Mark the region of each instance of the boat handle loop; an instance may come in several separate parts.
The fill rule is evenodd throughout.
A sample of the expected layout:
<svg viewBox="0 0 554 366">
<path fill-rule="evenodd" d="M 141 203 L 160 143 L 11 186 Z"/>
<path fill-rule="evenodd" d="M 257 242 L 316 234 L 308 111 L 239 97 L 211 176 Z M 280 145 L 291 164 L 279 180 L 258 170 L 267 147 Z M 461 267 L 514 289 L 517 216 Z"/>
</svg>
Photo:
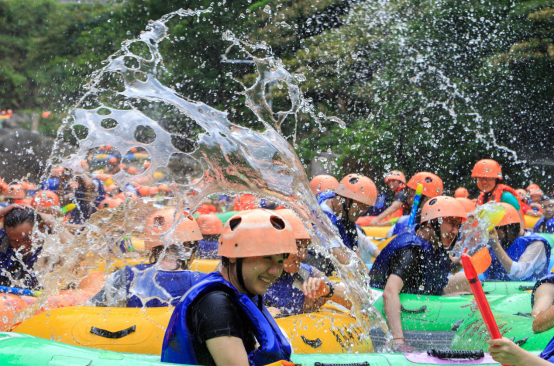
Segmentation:
<svg viewBox="0 0 554 366">
<path fill-rule="evenodd" d="M 90 332 L 101 337 L 112 339 L 119 339 L 124 337 L 136 331 L 136 325 L 134 325 L 126 329 L 114 332 L 95 327 L 91 327 L 91 331 Z"/>
<path fill-rule="evenodd" d="M 401 311 L 407 313 L 421 313 L 426 311 L 427 310 L 427 306 L 425 305 L 417 309 L 406 309 L 402 304 L 401 307 Z"/>
<path fill-rule="evenodd" d="M 475 360 L 480 359 L 484 357 L 484 353 L 482 350 L 474 351 L 462 351 L 440 350 L 432 349 L 427 352 L 429 356 L 434 357 L 441 359 L 468 359 Z"/>
</svg>

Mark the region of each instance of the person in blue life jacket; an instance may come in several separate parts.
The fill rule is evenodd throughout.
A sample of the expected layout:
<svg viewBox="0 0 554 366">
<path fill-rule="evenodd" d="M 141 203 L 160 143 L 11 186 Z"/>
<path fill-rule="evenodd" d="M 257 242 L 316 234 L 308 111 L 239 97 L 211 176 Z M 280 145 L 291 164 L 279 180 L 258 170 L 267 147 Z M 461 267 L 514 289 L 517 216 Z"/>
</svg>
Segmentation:
<svg viewBox="0 0 554 366">
<path fill-rule="evenodd" d="M 554 198 L 544 197 L 541 203 L 543 215 L 537 222 L 533 229 L 534 232 L 539 233 L 554 233 Z"/>
<path fill-rule="evenodd" d="M 12 204 L 0 210 L 0 219 L 4 218 L 4 227 L 0 232 L 0 286 L 15 287 L 30 289 L 38 289 L 40 285 L 35 268 L 36 264 L 40 260 L 41 265 L 50 265 L 49 258 L 40 257 L 43 246 L 43 241 L 33 235 L 35 224 L 40 232 L 48 233 L 54 230 L 56 220 L 53 216 L 42 213 L 35 212 L 33 208 L 22 205 Z M 59 233 L 60 242 L 64 243 L 74 236 L 70 233 L 64 230 Z"/>
<path fill-rule="evenodd" d="M 359 251 L 362 246 L 364 252 L 369 253 L 374 257 L 379 256 L 379 251 L 375 244 L 367 237 L 361 228 L 355 223 L 359 217 L 369 209 L 369 207 L 374 205 L 377 197 L 377 188 L 372 180 L 359 174 L 349 174 L 343 178 L 334 192 L 322 192 L 317 199 L 321 209 L 328 217 L 337 230 L 342 240 L 342 244 L 333 239 L 324 241 L 328 250 L 333 253 L 341 264 L 349 264 L 349 259 L 348 255 L 344 250 L 344 246 L 360 255 Z"/>
<path fill-rule="evenodd" d="M 384 181 L 387 186 L 394 194 L 394 198 L 392 204 L 370 222 L 370 226 L 375 226 L 379 224 L 379 222 L 388 218 L 397 212 L 399 210 L 403 208 L 404 214 L 409 214 L 409 208 L 407 205 L 406 180 L 405 176 L 402 172 L 397 170 L 393 170 L 385 176 Z"/>
<path fill-rule="evenodd" d="M 409 229 L 408 224 L 412 206 L 415 198 L 416 190 L 419 184 L 423 184 L 423 189 L 418 208 L 416 212 L 414 223 L 419 225 L 421 217 L 421 212 L 422 208 L 427 201 L 431 199 L 442 195 L 443 189 L 443 180 L 435 174 L 428 172 L 418 172 L 410 179 L 406 185 L 405 191 L 406 195 L 406 202 L 404 214 L 395 224 L 392 230 L 391 236 L 397 235 Z M 379 225 L 385 225 L 384 223 Z"/>
<path fill-rule="evenodd" d="M 346 287 L 335 284 L 321 272 L 315 268 L 302 262 L 306 257 L 311 238 L 302 221 L 294 212 L 288 209 L 281 209 L 276 212 L 291 225 L 295 236 L 298 253 L 290 255 L 284 262 L 282 275 L 275 281 L 264 295 L 264 303 L 272 315 L 293 315 L 317 310 L 329 300 L 336 302 L 350 309 L 352 305 L 346 295 Z"/>
<path fill-rule="evenodd" d="M 447 251 L 455 242 L 458 236 L 461 223 L 466 221 L 466 212 L 460 203 L 452 197 L 440 196 L 429 200 L 422 208 L 421 224 L 413 226 L 410 230 L 396 236 L 382 251 L 375 261 L 370 273 L 370 282 L 372 287 L 383 289 L 384 310 L 393 338 L 392 348 L 397 352 L 409 352 L 414 350 L 405 344 L 401 320 L 401 306 L 399 294 L 404 293 L 432 295 L 454 294 L 459 291 L 471 291 L 467 282 L 465 288 L 457 288 L 449 285 L 449 274 L 457 272 L 461 269 L 460 261 L 453 262 Z"/>
<path fill-rule="evenodd" d="M 551 248 L 547 240 L 539 235 L 529 232 L 525 232 L 523 236 L 520 236 L 521 229 L 520 225 L 521 219 L 518 211 L 511 204 L 500 202 L 505 210 L 504 216 L 491 235 L 491 241 L 489 251 L 492 259 L 490 267 L 483 274 L 485 280 L 508 281 L 535 281 L 541 278 L 547 274 L 549 268 Z"/>
<path fill-rule="evenodd" d="M 548 330 L 554 327 L 554 273 L 549 273 L 549 274 L 537 281 L 533 289 L 531 300 L 532 310 L 531 315 L 534 319 L 533 324 L 533 331 L 536 333 L 540 333 Z"/>
<path fill-rule="evenodd" d="M 203 238 L 199 241 L 196 253 L 196 258 L 203 259 L 221 259 L 217 254 L 219 243 L 219 239 L 223 229 L 223 224 L 219 218 L 214 214 L 201 214 L 195 219 L 198 224 Z"/>
<path fill-rule="evenodd" d="M 198 241 L 202 239 L 200 229 L 193 217 L 185 213 L 181 216 L 179 223 L 171 234 L 169 239 L 165 237 L 170 233 L 176 212 L 174 207 L 156 211 L 150 216 L 145 225 L 145 249 L 150 252 L 150 263 L 132 266 L 127 266 L 110 275 L 104 287 L 89 301 L 89 305 L 94 306 L 123 307 L 163 307 L 176 304 L 182 296 L 197 282 L 206 275 L 204 274 L 187 270 L 194 259 Z"/>
<path fill-rule="evenodd" d="M 274 281 L 278 279 L 282 272 L 285 259 L 291 254 L 298 254 L 292 227 L 276 212 L 258 209 L 239 212 L 232 216 L 224 226 L 218 253 L 222 258 L 221 267 L 208 275 L 185 294 L 175 308 L 167 327 L 162 346 L 162 362 L 172 362 L 181 364 L 226 366 L 227 365 L 244 366 L 251 365 L 260 366 L 283 360 L 290 361 L 291 347 L 287 339 L 263 304 L 263 296 Z"/>
</svg>

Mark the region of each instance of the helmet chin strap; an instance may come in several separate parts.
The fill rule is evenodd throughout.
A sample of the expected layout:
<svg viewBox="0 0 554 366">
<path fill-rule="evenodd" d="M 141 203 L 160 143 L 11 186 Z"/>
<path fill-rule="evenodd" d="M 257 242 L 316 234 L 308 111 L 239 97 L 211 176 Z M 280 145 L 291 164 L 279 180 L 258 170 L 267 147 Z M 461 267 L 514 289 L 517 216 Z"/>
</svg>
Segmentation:
<svg viewBox="0 0 554 366">
<path fill-rule="evenodd" d="M 244 281 L 242 267 L 243 262 L 243 258 L 237 258 L 236 261 L 236 269 L 237 279 L 239 283 L 239 284 L 245 291 L 247 296 L 250 297 L 254 297 L 255 295 L 250 292 L 247 288 Z"/>
</svg>

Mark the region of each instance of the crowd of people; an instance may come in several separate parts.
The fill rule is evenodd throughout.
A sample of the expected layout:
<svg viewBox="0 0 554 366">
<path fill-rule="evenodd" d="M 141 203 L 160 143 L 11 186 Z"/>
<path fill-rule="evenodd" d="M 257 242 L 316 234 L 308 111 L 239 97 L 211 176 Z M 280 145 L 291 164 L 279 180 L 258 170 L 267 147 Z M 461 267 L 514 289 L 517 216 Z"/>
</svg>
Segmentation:
<svg viewBox="0 0 554 366">
<path fill-rule="evenodd" d="M 57 167 L 45 181 L 36 186 L 27 181 L 0 184 L 4 201 L 0 213 L 3 226 L 0 248 L 0 285 L 37 290 L 41 286 L 34 269 L 43 249 L 39 233 L 48 234 L 55 229 L 60 241 L 72 239 L 97 210 L 116 208 L 125 201 L 145 197 L 159 199 L 167 207 L 158 209 L 144 225 L 144 251 L 150 263 L 126 267 L 111 274 L 100 292 L 88 302 L 93 306 L 137 307 L 175 306 L 163 344 L 162 361 L 190 364 L 217 365 L 263 365 L 290 358 L 291 346 L 272 317 L 314 311 L 330 300 L 348 309 L 352 306 L 346 287 L 331 280 L 334 256 L 339 263 L 348 264 L 357 256 L 361 263 L 375 262 L 366 268 L 372 288 L 382 289 L 385 315 L 393 338 L 391 346 L 397 352 L 414 351 L 405 341 L 401 321 L 400 294 L 448 295 L 472 292 L 462 270 L 461 261 L 450 252 L 459 238 L 461 225 L 468 220 L 475 220 L 474 213 L 478 207 L 493 201 L 502 206 L 505 214 L 490 234 L 489 252 L 492 262 L 482 276 L 483 280 L 536 281 L 533 297 L 534 331 L 541 332 L 554 326 L 554 276 L 549 274 L 551 245 L 539 233 L 554 233 L 554 197 L 544 194 L 539 186 L 532 184 L 525 189 L 514 189 L 504 183 L 500 164 L 488 159 L 477 162 L 471 174 L 481 194 L 471 200 L 467 188 L 459 187 L 453 197 L 443 195 L 443 180 L 431 172 L 417 172 L 408 181 L 401 171 L 392 171 L 383 178 L 388 191 L 379 193 L 374 180 L 359 174 L 349 174 L 339 181 L 328 175 L 314 177 L 309 183 L 321 210 L 338 235 L 326 238 L 315 226 L 302 221 L 294 212 L 248 194 L 233 198 L 222 196 L 209 197 L 195 212 L 175 214 L 175 206 L 171 207 L 172 190 L 167 185 L 143 186 L 135 182 L 119 188 L 110 177 L 120 169 L 140 173 L 139 167 L 122 164 L 121 157 L 104 154 L 104 168 L 91 170 L 92 160 Z M 532 365 L 554 358 L 554 344 L 549 346 L 540 359 L 523 353 L 508 339 L 492 341 L 491 353 L 499 362 Z M 392 239 L 381 251 L 361 226 L 390 226 L 389 235 Z M 216 270 L 208 274 L 190 271 L 190 263 L 196 258 L 221 260 Z M 526 229 L 525 216 L 539 218 L 532 231 Z M 311 244 L 314 238 L 326 247 L 326 253 L 317 253 Z M 214 213 L 232 212 L 224 225 Z M 143 159 L 144 152 L 134 152 Z M 140 163 L 147 169 L 147 160 Z"/>
</svg>

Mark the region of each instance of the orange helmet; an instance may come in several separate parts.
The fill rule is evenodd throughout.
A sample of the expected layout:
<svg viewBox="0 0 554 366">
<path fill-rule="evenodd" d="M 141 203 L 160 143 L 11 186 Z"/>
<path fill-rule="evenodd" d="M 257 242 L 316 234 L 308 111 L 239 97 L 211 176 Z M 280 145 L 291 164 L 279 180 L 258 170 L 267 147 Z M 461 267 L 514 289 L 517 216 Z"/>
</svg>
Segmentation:
<svg viewBox="0 0 554 366">
<path fill-rule="evenodd" d="M 425 203 L 422 209 L 421 218 L 421 223 L 423 223 L 437 218 L 441 218 L 452 217 L 461 218 L 463 222 L 467 220 L 466 212 L 463 207 L 461 203 L 456 199 L 451 197 L 445 196 L 439 196 L 431 199 Z"/>
<path fill-rule="evenodd" d="M 155 195 L 159 194 L 159 190 L 160 191 L 158 187 L 151 187 L 150 190 L 150 195 Z"/>
<path fill-rule="evenodd" d="M 317 194 L 323 191 L 329 190 L 334 191 L 338 187 L 339 183 L 337 179 L 332 176 L 328 175 L 318 175 L 311 180 L 310 183 L 311 188 L 314 194 Z"/>
<path fill-rule="evenodd" d="M 147 221 L 145 227 L 145 233 L 146 237 L 145 242 L 145 249 L 150 250 L 155 247 L 163 244 L 161 236 L 167 232 L 173 224 L 175 212 L 175 208 L 166 208 L 158 211 L 151 215 Z M 202 234 L 197 222 L 196 222 L 192 216 L 185 212 L 180 223 L 175 229 L 171 236 L 169 244 L 176 244 L 186 242 L 198 241 L 202 239 Z"/>
<path fill-rule="evenodd" d="M 456 199 L 462 206 L 466 212 L 468 214 L 476 210 L 477 207 L 476 202 L 465 197 L 456 197 Z"/>
<path fill-rule="evenodd" d="M 469 194 L 466 188 L 462 187 L 460 187 L 456 189 L 454 196 L 456 198 L 468 198 L 469 196 Z"/>
<path fill-rule="evenodd" d="M 501 220 L 497 226 L 498 227 L 516 223 L 521 224 L 521 220 L 518 212 L 512 205 L 505 203 L 501 202 L 500 205 L 502 205 L 505 210 L 505 213 Z"/>
<path fill-rule="evenodd" d="M 303 222 L 292 210 L 288 209 L 282 209 L 278 210 L 278 214 L 288 222 L 291 226 L 296 240 L 311 239 L 311 238 Z"/>
<path fill-rule="evenodd" d="M 170 188 L 168 186 L 164 184 L 161 184 L 156 187 L 160 190 L 158 191 L 164 191 L 168 193 L 170 192 Z"/>
<path fill-rule="evenodd" d="M 51 175 L 54 177 L 60 177 L 62 176 L 64 171 L 64 167 L 57 167 L 51 171 Z"/>
<path fill-rule="evenodd" d="M 54 206 L 59 206 L 59 197 L 55 192 L 47 190 L 42 190 L 37 192 L 33 197 L 30 203 L 31 206 L 37 208 L 44 208 Z"/>
<path fill-rule="evenodd" d="M 123 203 L 123 200 L 113 197 L 115 198 L 108 197 L 101 201 L 98 206 L 98 209 L 104 209 L 109 208 L 109 209 L 118 207 L 119 205 Z"/>
<path fill-rule="evenodd" d="M 10 184 L 7 188 L 5 196 L 10 199 L 24 199 L 26 195 L 26 192 L 22 189 L 20 184 Z"/>
<path fill-rule="evenodd" d="M 137 190 L 140 195 L 141 196 L 145 197 L 150 195 L 150 187 L 146 186 L 139 186 L 137 189 Z"/>
<path fill-rule="evenodd" d="M 86 160 L 82 159 L 80 162 L 80 164 L 83 170 L 86 172 L 90 171 L 90 166 L 88 162 Z"/>
<path fill-rule="evenodd" d="M 234 210 L 239 211 L 256 209 L 258 207 L 257 202 L 257 198 L 254 196 L 250 194 L 244 194 L 234 198 Z"/>
<path fill-rule="evenodd" d="M 196 220 L 200 228 L 202 235 L 221 235 L 223 228 L 223 224 L 217 216 L 213 214 L 200 214 Z"/>
<path fill-rule="evenodd" d="M 423 190 L 422 194 L 427 197 L 432 198 L 437 197 L 441 195 L 443 190 L 443 183 L 441 178 L 436 175 L 432 173 L 426 172 L 417 173 L 408 181 L 407 186 L 412 189 L 416 190 L 418 185 L 421 184 L 423 185 Z"/>
<path fill-rule="evenodd" d="M 375 184 L 370 178 L 357 174 L 349 174 L 342 179 L 335 191 L 338 195 L 352 199 L 370 206 L 374 205 L 377 198 L 377 189 Z"/>
<path fill-rule="evenodd" d="M 531 183 L 527 188 L 526 190 L 529 191 L 533 189 L 540 189 L 540 188 L 537 184 L 533 183 Z"/>
<path fill-rule="evenodd" d="M 129 167 L 127 171 L 130 174 L 135 174 L 137 173 L 137 169 L 134 167 Z"/>
<path fill-rule="evenodd" d="M 113 157 L 109 158 L 109 163 L 110 163 L 114 164 L 118 162 L 118 159 L 116 157 Z"/>
<path fill-rule="evenodd" d="M 21 184 L 21 189 L 26 190 L 28 190 L 28 182 L 26 181 L 22 181 Z"/>
<path fill-rule="evenodd" d="M 273 255 L 287 253 L 296 254 L 297 250 L 296 242 L 291 225 L 275 212 L 261 209 L 254 209 L 240 212 L 232 216 L 225 225 L 220 240 L 220 244 L 217 255 L 229 258 L 240 258 Z"/>
<path fill-rule="evenodd" d="M 406 180 L 405 176 L 402 172 L 397 170 L 392 170 L 394 171 L 391 171 L 385 176 L 384 181 L 386 183 L 390 180 L 397 180 L 403 183 L 404 184 L 406 184 Z"/>
<path fill-rule="evenodd" d="M 474 167 L 472 173 L 471 178 L 491 178 L 502 179 L 502 173 L 500 164 L 494 160 L 489 159 L 485 159 L 477 162 Z"/>
</svg>

